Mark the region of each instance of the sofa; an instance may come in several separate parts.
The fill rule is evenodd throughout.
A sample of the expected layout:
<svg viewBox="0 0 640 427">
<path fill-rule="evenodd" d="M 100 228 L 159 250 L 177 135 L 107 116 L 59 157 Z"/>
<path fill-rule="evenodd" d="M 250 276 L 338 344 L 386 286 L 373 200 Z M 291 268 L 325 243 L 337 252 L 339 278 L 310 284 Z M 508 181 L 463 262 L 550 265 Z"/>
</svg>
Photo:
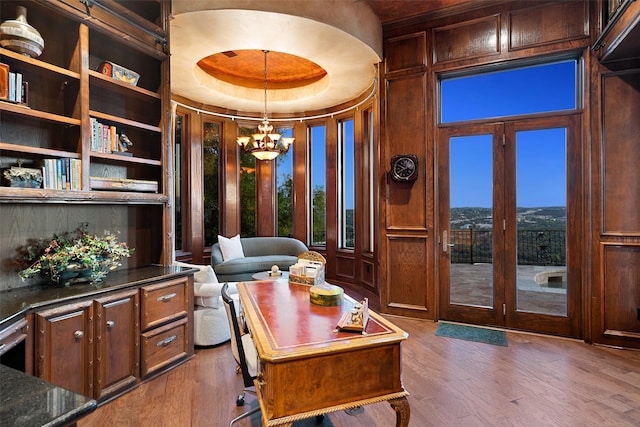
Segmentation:
<svg viewBox="0 0 640 427">
<path fill-rule="evenodd" d="M 307 246 L 297 239 L 285 237 L 249 237 L 239 238 L 242 248 L 243 256 L 225 260 L 219 242 L 213 245 L 211 251 L 211 265 L 217 277 L 220 282 L 228 282 L 251 281 L 254 274 L 260 272 L 269 271 L 273 265 L 277 265 L 280 270 L 288 271 L 289 267 L 297 262 L 298 255 L 309 250 Z"/>
</svg>

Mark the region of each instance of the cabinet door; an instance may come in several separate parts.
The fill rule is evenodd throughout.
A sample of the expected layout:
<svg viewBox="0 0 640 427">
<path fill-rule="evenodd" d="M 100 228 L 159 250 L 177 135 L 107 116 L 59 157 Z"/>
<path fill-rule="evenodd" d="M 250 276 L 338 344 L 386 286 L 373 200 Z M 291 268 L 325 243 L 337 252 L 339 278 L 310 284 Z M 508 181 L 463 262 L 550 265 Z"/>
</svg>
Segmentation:
<svg viewBox="0 0 640 427">
<path fill-rule="evenodd" d="M 139 375 L 139 313 L 138 290 L 136 289 L 100 299 L 95 301 L 95 370 L 94 397 L 98 399 L 136 382 Z"/>
<path fill-rule="evenodd" d="M 93 357 L 93 333 L 92 329 L 93 309 L 92 301 L 78 303 L 36 313 L 36 325 L 37 329 L 36 346 L 37 361 L 36 366 L 36 376 L 55 384 L 81 394 L 93 396 L 93 377 L 92 373 Z"/>
</svg>

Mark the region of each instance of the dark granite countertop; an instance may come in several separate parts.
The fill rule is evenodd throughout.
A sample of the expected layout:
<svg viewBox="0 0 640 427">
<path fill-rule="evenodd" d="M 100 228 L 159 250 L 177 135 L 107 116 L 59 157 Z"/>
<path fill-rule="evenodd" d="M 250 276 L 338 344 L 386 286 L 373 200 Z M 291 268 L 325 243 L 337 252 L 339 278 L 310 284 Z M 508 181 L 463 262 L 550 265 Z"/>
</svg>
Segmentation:
<svg viewBox="0 0 640 427">
<path fill-rule="evenodd" d="M 96 401 L 90 398 L 65 389 L 8 367 L 0 364 L 0 427 L 37 426 L 62 426 L 74 422 L 86 414 L 94 410 L 97 405 Z"/>
<path fill-rule="evenodd" d="M 154 265 L 137 268 L 117 270 L 110 273 L 104 281 L 96 283 L 85 283 L 73 284 L 68 286 L 52 284 L 24 287 L 0 292 L 0 330 L 23 316 L 28 310 L 33 309 L 43 308 L 49 305 L 70 302 L 81 298 L 90 297 L 117 290 L 141 285 L 159 280 L 165 280 L 169 278 L 183 276 L 197 270 L 176 266 L 170 266 L 166 267 Z"/>
</svg>

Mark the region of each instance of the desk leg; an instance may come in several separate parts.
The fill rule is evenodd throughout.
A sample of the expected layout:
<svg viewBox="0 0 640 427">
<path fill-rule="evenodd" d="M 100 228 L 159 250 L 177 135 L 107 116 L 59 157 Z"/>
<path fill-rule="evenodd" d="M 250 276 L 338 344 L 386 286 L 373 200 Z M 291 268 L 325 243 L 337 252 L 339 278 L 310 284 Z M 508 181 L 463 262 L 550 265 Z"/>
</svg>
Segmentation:
<svg viewBox="0 0 640 427">
<path fill-rule="evenodd" d="M 407 427 L 409 423 L 410 413 L 410 408 L 408 400 L 406 396 L 395 399 L 389 400 L 389 403 L 396 413 L 396 427 Z"/>
</svg>

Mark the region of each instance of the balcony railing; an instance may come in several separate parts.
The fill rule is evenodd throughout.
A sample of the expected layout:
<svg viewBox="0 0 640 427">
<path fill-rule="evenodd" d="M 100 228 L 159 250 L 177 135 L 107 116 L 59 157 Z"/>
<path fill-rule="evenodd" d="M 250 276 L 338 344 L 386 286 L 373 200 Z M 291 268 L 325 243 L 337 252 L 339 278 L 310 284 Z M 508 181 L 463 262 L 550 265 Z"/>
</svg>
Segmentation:
<svg viewBox="0 0 640 427">
<path fill-rule="evenodd" d="M 566 266 L 566 230 L 519 230 L 517 234 L 517 256 L 519 265 Z M 493 231 L 487 230 L 463 229 L 465 230 L 450 230 L 451 241 L 454 245 L 451 249 L 451 263 L 465 263 L 469 264 L 480 263 L 492 263 Z"/>
</svg>

